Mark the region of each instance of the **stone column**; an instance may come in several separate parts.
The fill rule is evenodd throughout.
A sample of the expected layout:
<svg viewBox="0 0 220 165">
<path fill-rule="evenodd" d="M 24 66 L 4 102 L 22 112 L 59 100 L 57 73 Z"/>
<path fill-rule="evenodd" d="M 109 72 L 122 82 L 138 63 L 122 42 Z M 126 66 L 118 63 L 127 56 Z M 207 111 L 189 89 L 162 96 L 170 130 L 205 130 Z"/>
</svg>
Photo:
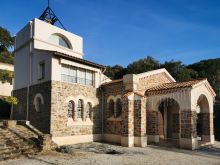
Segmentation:
<svg viewBox="0 0 220 165">
<path fill-rule="evenodd" d="M 180 146 L 182 148 L 189 149 L 193 150 L 197 148 L 198 147 L 197 136 L 196 130 L 197 122 L 197 116 L 196 111 L 194 111 L 190 109 L 185 109 L 180 111 L 180 129 L 181 127 Z"/>
<path fill-rule="evenodd" d="M 214 144 L 215 140 L 214 137 L 214 128 L 213 123 L 214 125 L 213 120 L 213 113 L 203 113 L 201 114 L 202 120 L 202 141 L 207 142 L 213 144 Z"/>
<path fill-rule="evenodd" d="M 159 137 L 158 122 L 158 113 L 157 111 L 149 110 L 147 112 L 147 136 L 148 142 L 159 143 Z"/>
<path fill-rule="evenodd" d="M 144 97 L 143 99 L 137 100 L 134 101 L 134 140 L 135 146 L 143 147 L 147 146 L 146 128 L 146 100 Z"/>
<path fill-rule="evenodd" d="M 122 114 L 121 118 L 122 118 L 121 137 L 121 145 L 126 147 L 130 147 L 134 146 L 134 102 L 133 100 L 129 100 L 128 97 L 124 97 L 122 101 Z"/>
</svg>

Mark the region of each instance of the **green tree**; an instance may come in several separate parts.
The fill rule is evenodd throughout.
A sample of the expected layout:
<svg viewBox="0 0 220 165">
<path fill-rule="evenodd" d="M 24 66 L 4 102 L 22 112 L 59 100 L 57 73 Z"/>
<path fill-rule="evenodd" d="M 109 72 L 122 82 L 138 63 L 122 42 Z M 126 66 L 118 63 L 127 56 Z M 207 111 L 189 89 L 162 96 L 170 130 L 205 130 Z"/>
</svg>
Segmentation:
<svg viewBox="0 0 220 165">
<path fill-rule="evenodd" d="M 105 75 L 112 79 L 118 79 L 122 78 L 125 73 L 126 75 L 127 70 L 126 72 L 126 69 L 119 65 L 116 65 L 112 67 L 111 66 L 107 66 L 106 70 Z"/>
<path fill-rule="evenodd" d="M 162 63 L 161 68 L 166 68 L 171 75 L 178 81 L 180 82 L 181 81 L 188 81 L 194 79 L 196 79 L 198 77 L 198 73 L 192 69 L 188 68 L 183 64 L 182 63 L 181 61 L 176 61 L 172 60 L 170 61 L 166 61 L 163 65 Z"/>
<path fill-rule="evenodd" d="M 14 43 L 14 39 L 13 38 L 8 30 L 0 26 L 0 52 L 2 52 L 6 51 L 10 48 L 13 47 Z"/>
<path fill-rule="evenodd" d="M 13 53 L 8 50 L 11 49 L 12 49 L 14 44 L 14 39 L 11 35 L 10 32 L 2 27 L 0 27 L 0 62 L 6 63 L 13 64 L 13 62 L 14 56 L 13 58 Z"/>
<path fill-rule="evenodd" d="M 160 67 L 160 63 L 152 57 L 148 56 L 146 57 L 148 58 L 141 59 L 137 61 L 135 61 L 127 66 L 127 69 L 128 73 L 138 74 L 139 73 L 150 71 L 156 69 L 158 69 Z"/>
</svg>

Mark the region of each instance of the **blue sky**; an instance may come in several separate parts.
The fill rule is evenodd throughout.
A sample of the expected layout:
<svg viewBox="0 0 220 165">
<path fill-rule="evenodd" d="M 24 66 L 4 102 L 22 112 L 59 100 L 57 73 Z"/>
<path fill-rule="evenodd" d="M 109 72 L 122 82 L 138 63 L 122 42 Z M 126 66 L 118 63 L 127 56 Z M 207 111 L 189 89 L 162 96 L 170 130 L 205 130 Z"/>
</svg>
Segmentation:
<svg viewBox="0 0 220 165">
<path fill-rule="evenodd" d="M 187 65 L 204 59 L 220 57 L 220 0 L 51 0 L 51 5 L 56 14 L 68 30 L 84 38 L 84 47 L 85 59 L 106 65 L 113 65 L 118 64 L 125 66 L 134 61 L 150 55 L 161 62 L 172 60 L 180 60 Z M 0 25 L 6 28 L 14 35 L 31 19 L 39 16 L 47 6 L 47 0 L 1 0 L 1 4 Z"/>
</svg>

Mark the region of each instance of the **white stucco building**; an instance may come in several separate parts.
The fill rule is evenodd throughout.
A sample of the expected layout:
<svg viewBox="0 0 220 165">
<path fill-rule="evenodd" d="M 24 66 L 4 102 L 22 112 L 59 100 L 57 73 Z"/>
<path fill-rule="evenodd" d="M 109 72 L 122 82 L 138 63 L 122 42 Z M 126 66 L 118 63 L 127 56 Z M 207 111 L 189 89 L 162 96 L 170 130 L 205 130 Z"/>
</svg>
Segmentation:
<svg viewBox="0 0 220 165">
<path fill-rule="evenodd" d="M 0 98 L 3 97 L 7 96 L 11 96 L 11 93 L 13 89 L 13 79 L 12 82 L 1 82 L 0 80 Z M 2 63 L 0 61 L 0 70 L 4 70 L 13 72 L 14 70 L 14 66 L 10 64 Z"/>
</svg>

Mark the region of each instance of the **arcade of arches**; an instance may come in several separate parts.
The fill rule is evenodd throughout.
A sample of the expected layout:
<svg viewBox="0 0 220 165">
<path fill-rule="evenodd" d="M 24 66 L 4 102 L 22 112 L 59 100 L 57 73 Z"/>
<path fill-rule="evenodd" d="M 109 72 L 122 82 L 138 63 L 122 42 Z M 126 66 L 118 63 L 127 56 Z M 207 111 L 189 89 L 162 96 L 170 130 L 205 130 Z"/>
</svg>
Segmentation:
<svg viewBox="0 0 220 165">
<path fill-rule="evenodd" d="M 213 105 L 215 94 L 207 80 L 196 80 L 196 81 L 177 83 L 168 83 L 156 86 L 143 91 L 134 91 L 126 93 L 122 95 L 122 91 L 116 91 L 119 93 L 122 100 L 122 112 L 119 118 L 107 117 L 111 114 L 113 114 L 114 102 L 116 103 L 116 97 L 113 92 L 117 89 L 121 89 L 123 84 L 118 82 L 109 84 L 105 86 L 106 97 L 108 104 L 106 104 L 105 132 L 106 134 L 105 140 L 109 142 L 119 143 L 124 146 L 145 146 L 151 143 L 158 143 L 163 145 L 165 143 L 171 144 L 172 146 L 189 149 L 195 149 L 202 145 L 212 144 L 214 143 L 213 122 Z M 126 82 L 125 87 L 126 89 Z"/>
</svg>

